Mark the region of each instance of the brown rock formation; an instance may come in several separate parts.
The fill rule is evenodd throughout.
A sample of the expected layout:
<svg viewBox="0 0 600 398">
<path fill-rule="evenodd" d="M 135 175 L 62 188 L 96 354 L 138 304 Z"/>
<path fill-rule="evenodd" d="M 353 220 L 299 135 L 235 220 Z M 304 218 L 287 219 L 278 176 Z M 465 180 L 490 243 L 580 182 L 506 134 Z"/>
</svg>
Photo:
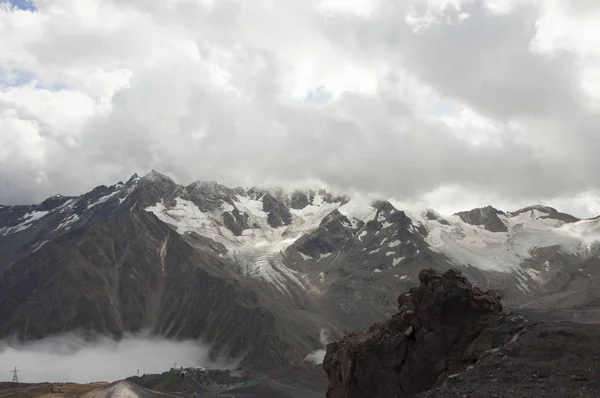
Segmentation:
<svg viewBox="0 0 600 398">
<path fill-rule="evenodd" d="M 328 398 L 364 398 L 407 397 L 430 389 L 439 384 L 449 376 L 462 370 L 484 356 L 492 349 L 504 344 L 521 329 L 525 320 L 521 317 L 504 314 L 498 296 L 491 292 L 484 292 L 474 286 L 457 270 L 449 270 L 442 274 L 432 269 L 425 269 L 418 275 L 421 285 L 398 297 L 399 312 L 386 322 L 374 325 L 366 332 L 347 336 L 342 341 L 328 345 L 323 366 L 329 377 Z"/>
</svg>

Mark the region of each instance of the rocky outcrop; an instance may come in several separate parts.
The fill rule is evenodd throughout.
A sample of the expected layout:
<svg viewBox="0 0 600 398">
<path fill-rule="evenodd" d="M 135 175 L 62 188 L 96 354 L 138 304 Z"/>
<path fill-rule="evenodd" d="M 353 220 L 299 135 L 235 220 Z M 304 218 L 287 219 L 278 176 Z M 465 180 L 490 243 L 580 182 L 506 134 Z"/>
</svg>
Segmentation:
<svg viewBox="0 0 600 398">
<path fill-rule="evenodd" d="M 534 212 L 538 212 L 547 215 L 540 215 L 539 218 L 544 219 L 552 219 L 562 221 L 565 223 L 574 223 L 580 221 L 580 219 L 571 215 L 557 211 L 557 210 L 551 207 L 540 205 L 535 205 L 524 208 L 508 214 L 511 218 L 519 215 L 523 213 L 532 213 L 533 216 L 535 216 Z"/>
<path fill-rule="evenodd" d="M 315 194 L 310 191 L 304 191 L 296 190 L 290 195 L 289 202 L 289 207 L 293 209 L 302 209 L 310 204 L 311 201 Z"/>
<path fill-rule="evenodd" d="M 235 199 L 237 194 L 234 190 L 212 181 L 208 182 L 197 181 L 187 186 L 186 189 L 191 196 L 192 201 L 203 211 L 213 211 L 222 207 L 223 203 L 232 204 Z"/>
<path fill-rule="evenodd" d="M 420 286 L 414 288 L 398 297 L 399 312 L 386 322 L 374 325 L 366 332 L 350 335 L 339 342 L 328 344 L 323 366 L 329 377 L 328 398 L 408 397 L 428 390 L 444 381 L 450 375 L 459 372 L 485 356 L 494 348 L 505 344 L 523 328 L 524 318 L 503 313 L 499 297 L 491 292 L 485 292 L 475 287 L 457 270 L 451 269 L 442 274 L 432 269 L 425 269 L 419 274 Z"/>
<path fill-rule="evenodd" d="M 249 216 L 245 213 L 241 213 L 237 208 L 232 211 L 223 213 L 223 222 L 225 226 L 237 236 L 242 235 L 243 231 L 249 228 L 248 220 Z"/>
<path fill-rule="evenodd" d="M 289 249 L 294 249 L 310 257 L 316 258 L 323 254 L 327 254 L 340 249 L 353 239 L 353 234 L 349 228 L 350 222 L 347 218 L 336 210 L 323 219 L 319 227 L 310 233 L 301 237 Z"/>
<path fill-rule="evenodd" d="M 447 220 L 443 219 L 438 213 L 432 210 L 428 210 L 426 211 L 425 216 L 428 220 L 432 221 L 434 220 L 440 223 L 440 224 L 449 226 L 450 224 Z"/>
<path fill-rule="evenodd" d="M 456 213 L 456 215 L 460 217 L 463 222 L 477 226 L 482 226 L 487 230 L 491 232 L 507 232 L 508 228 L 497 215 L 504 215 L 504 213 L 490 206 L 482 208 L 478 208 L 468 211 Z"/>
<path fill-rule="evenodd" d="M 275 228 L 290 224 L 292 220 L 292 216 L 289 210 L 286 206 L 282 201 L 278 199 L 270 193 L 266 193 L 262 198 L 263 204 L 263 209 L 268 215 L 267 222 L 271 227 Z"/>
</svg>

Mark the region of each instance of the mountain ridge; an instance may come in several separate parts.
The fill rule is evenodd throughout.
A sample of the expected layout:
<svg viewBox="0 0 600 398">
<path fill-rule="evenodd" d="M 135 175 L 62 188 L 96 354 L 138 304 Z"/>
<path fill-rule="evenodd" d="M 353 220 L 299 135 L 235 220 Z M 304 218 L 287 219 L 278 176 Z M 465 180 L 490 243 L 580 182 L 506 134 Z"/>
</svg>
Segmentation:
<svg viewBox="0 0 600 398">
<path fill-rule="evenodd" d="M 278 186 L 272 186 L 264 187 L 255 185 L 244 187 L 238 185 L 234 187 L 228 187 L 214 180 L 195 180 L 186 185 L 179 184 L 170 177 L 159 172 L 154 169 L 153 169 L 141 177 L 138 173 L 134 173 L 125 183 L 119 181 L 115 184 L 108 186 L 104 184 L 98 185 L 87 193 L 91 192 L 97 189 L 110 188 L 115 186 L 124 185 L 136 180 L 146 177 L 146 179 L 165 179 L 174 184 L 187 188 L 191 188 L 197 185 L 206 186 L 216 186 L 221 187 L 239 194 L 249 192 L 269 192 L 275 196 L 287 193 L 288 195 L 297 194 L 324 193 L 332 197 L 343 198 L 349 199 L 350 195 L 341 191 L 331 192 L 324 188 L 311 187 L 300 189 L 295 189 L 287 190 Z M 486 206 L 463 210 L 453 213 L 449 213 L 443 216 L 447 217 L 470 211 L 491 208 L 502 213 L 515 215 L 523 212 L 535 209 L 546 209 L 556 214 L 562 215 L 576 221 L 598 219 L 600 215 L 582 218 L 577 217 L 567 213 L 562 212 L 553 207 L 537 203 L 511 211 L 499 210 L 490 204 Z M 59 193 L 48 197 L 39 202 L 27 204 L 16 204 L 12 205 L 0 203 L 0 208 L 17 207 L 28 207 L 39 206 L 52 199 L 71 199 L 80 197 L 86 194 L 86 191 L 82 194 L 78 195 L 63 195 Z M 372 202 L 382 201 L 386 201 L 385 195 L 377 195 L 373 197 Z M 436 211 L 433 208 L 423 207 L 420 211 Z"/>
<path fill-rule="evenodd" d="M 34 206 L 0 207 L 0 302 L 0 338 L 16 334 L 25 339 L 81 328 L 114 336 L 146 329 L 167 338 L 198 338 L 211 344 L 213 356 L 233 358 L 258 369 L 275 366 L 311 367 L 304 359 L 309 353 L 323 348 L 318 338 L 324 329 L 334 338 L 365 328 L 394 312 L 393 293 L 416 286 L 420 269 L 431 267 L 443 270 L 459 266 L 478 287 L 501 290 L 507 305 L 550 305 L 567 293 L 574 304 L 581 305 L 599 299 L 589 293 L 600 283 L 599 254 L 600 220 L 573 220 L 549 207 L 533 206 L 513 212 L 474 209 L 473 216 L 443 216 L 429 209 L 421 212 L 402 211 L 386 200 L 373 201 L 370 197 L 331 194 L 324 190 L 292 190 L 228 187 L 215 182 L 196 182 L 183 186 L 155 171 L 143 176 L 133 175 L 127 182 L 98 187 L 78 197 L 54 196 Z M 505 227 L 490 229 L 480 217 L 490 214 Z"/>
</svg>

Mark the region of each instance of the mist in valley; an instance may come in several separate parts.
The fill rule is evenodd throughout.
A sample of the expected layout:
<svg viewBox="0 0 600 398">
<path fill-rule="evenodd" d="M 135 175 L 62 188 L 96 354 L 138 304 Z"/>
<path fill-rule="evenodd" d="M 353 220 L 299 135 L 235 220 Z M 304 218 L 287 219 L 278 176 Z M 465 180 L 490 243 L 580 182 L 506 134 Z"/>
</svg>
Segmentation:
<svg viewBox="0 0 600 398">
<path fill-rule="evenodd" d="M 231 368 L 236 365 L 226 361 L 214 362 L 209 359 L 210 347 L 198 341 L 177 341 L 145 336 L 127 336 L 118 341 L 107 337 L 96 337 L 91 341 L 76 333 L 69 333 L 25 343 L 21 343 L 14 339 L 0 341 L 0 380 L 12 380 L 10 370 L 16 366 L 20 371 L 18 374 L 20 382 L 71 382 L 84 383 L 100 381 L 110 382 L 136 375 L 139 368 L 140 374 L 161 373 L 169 370 L 175 363 L 177 367 Z"/>
</svg>

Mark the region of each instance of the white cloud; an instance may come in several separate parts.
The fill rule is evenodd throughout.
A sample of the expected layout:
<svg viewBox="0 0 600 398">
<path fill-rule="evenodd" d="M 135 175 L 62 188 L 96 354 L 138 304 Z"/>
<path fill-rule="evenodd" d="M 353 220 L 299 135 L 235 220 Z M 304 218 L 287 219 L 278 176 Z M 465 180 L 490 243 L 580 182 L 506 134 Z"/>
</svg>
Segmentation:
<svg viewBox="0 0 600 398">
<path fill-rule="evenodd" d="M 326 354 L 326 350 L 320 349 L 312 352 L 305 357 L 305 361 L 312 363 L 314 365 L 319 365 L 323 363 Z"/>
<path fill-rule="evenodd" d="M 306 356 L 304 360 L 313 364 L 314 365 L 319 365 L 323 363 L 326 353 L 325 347 L 330 341 L 329 332 L 325 329 L 320 329 L 319 341 L 323 348 L 324 349 L 318 349 L 310 353 Z"/>
<path fill-rule="evenodd" d="M 358 189 L 419 203 L 448 185 L 499 204 L 547 201 L 594 191 L 599 185 L 597 148 L 600 143 L 595 127 L 600 119 L 600 49 L 596 42 L 600 6 L 589 0 L 566 1 L 414 0 L 399 3 L 386 0 L 349 2 L 292 0 L 286 2 L 226 0 L 203 1 L 181 0 L 37 0 L 37 12 L 0 8 L 0 137 L 0 202 L 38 201 L 54 193 L 75 193 L 153 168 L 175 175 L 182 183 L 197 179 L 216 179 L 229 184 L 318 180 L 343 190 Z M 300 102 L 316 92 L 321 95 L 317 101 Z"/>
<path fill-rule="evenodd" d="M 225 368 L 236 366 L 232 364 L 211 362 L 208 357 L 209 349 L 200 342 L 192 341 L 173 341 L 152 337 L 138 337 L 128 336 L 118 342 L 105 337 L 97 337 L 93 343 L 72 332 L 59 336 L 49 337 L 29 343 L 21 344 L 10 341 L 0 341 L 0 365 L 5 369 L 11 369 L 16 366 L 20 369 L 19 378 L 20 382 L 44 382 L 50 380 L 58 382 L 71 382 L 82 383 L 104 381 L 111 382 L 135 375 L 139 368 L 140 374 L 161 373 L 170 369 L 175 362 L 177 366 L 190 367 Z"/>
</svg>

